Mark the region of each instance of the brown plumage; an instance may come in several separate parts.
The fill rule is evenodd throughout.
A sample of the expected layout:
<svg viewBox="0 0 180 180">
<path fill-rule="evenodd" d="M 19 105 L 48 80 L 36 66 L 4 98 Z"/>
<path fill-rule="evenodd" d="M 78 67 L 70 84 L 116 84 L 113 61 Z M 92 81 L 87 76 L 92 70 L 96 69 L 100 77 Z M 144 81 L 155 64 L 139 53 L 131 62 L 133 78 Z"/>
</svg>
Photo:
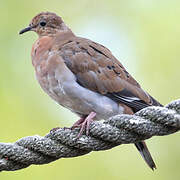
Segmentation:
<svg viewBox="0 0 180 180">
<path fill-rule="evenodd" d="M 43 12 L 33 18 L 29 26 L 21 31 L 20 34 L 29 31 L 34 31 L 39 35 L 39 39 L 34 43 L 31 54 L 33 66 L 35 67 L 37 78 L 41 86 L 55 101 L 79 115 L 82 118 L 74 124 L 73 128 L 81 126 L 79 137 L 85 129 L 88 135 L 89 125 L 92 120 L 108 119 L 111 116 L 122 113 L 127 114 L 132 114 L 148 106 L 155 105 L 160 106 L 162 105 L 158 102 L 142 89 L 135 79 L 130 75 L 119 61 L 114 57 L 109 49 L 99 44 L 87 39 L 75 36 L 72 31 L 68 28 L 60 17 L 53 13 L 47 12 Z M 138 142 L 135 145 L 149 166 L 153 169 L 156 167 L 154 162 L 144 142 Z"/>
</svg>

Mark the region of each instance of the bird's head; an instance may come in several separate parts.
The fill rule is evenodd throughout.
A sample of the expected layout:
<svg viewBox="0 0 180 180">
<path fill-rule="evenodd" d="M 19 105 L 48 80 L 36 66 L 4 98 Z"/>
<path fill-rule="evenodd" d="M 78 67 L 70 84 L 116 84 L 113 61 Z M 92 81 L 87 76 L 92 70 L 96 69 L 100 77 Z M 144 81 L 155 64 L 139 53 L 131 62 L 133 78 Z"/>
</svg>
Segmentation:
<svg viewBox="0 0 180 180">
<path fill-rule="evenodd" d="M 68 31 L 69 29 L 64 23 L 61 17 L 57 16 L 55 13 L 47 12 L 43 12 L 41 13 L 40 13 L 33 18 L 30 23 L 29 26 L 19 32 L 19 34 L 22 34 L 29 31 L 33 31 L 37 33 L 40 36 L 52 36 L 56 34 L 57 32 L 64 31 Z"/>
</svg>

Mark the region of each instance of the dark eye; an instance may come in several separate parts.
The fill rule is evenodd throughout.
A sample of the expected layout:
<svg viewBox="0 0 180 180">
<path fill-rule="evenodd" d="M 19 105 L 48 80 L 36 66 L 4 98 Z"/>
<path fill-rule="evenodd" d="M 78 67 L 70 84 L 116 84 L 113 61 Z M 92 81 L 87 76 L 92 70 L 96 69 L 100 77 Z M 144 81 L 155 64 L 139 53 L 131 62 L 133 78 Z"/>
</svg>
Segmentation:
<svg viewBox="0 0 180 180">
<path fill-rule="evenodd" d="M 45 20 L 44 22 L 43 20 L 41 23 L 40 21 L 40 26 L 44 27 L 46 24 Z"/>
</svg>

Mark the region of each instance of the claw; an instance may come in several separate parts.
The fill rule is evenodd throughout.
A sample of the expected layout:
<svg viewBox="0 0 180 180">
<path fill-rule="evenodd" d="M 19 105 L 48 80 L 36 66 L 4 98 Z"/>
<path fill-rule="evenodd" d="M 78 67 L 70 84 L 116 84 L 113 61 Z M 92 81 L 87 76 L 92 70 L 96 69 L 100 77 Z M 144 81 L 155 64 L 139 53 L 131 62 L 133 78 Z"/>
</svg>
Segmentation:
<svg viewBox="0 0 180 180">
<path fill-rule="evenodd" d="M 80 127 L 82 123 L 83 123 L 85 118 L 81 118 L 73 124 L 71 128 L 70 126 L 70 129 L 73 129 L 77 127 Z"/>
<path fill-rule="evenodd" d="M 75 127 L 80 127 L 80 130 L 78 134 L 77 138 L 81 137 L 84 131 L 86 131 L 86 134 L 88 137 L 89 133 L 90 125 L 93 120 L 93 119 L 96 115 L 96 114 L 95 112 L 91 112 L 87 117 L 79 119 L 77 122 L 75 122 L 71 128 L 72 129 L 77 128 Z"/>
</svg>

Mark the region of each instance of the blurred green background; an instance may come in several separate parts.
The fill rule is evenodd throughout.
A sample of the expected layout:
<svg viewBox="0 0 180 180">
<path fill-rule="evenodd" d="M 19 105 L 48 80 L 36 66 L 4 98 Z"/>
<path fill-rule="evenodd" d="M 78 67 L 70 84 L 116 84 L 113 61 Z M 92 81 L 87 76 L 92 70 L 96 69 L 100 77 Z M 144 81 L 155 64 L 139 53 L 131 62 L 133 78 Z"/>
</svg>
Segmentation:
<svg viewBox="0 0 180 180">
<path fill-rule="evenodd" d="M 27 26 L 33 16 L 42 11 L 50 11 L 55 12 L 61 16 L 77 35 L 92 39 L 108 47 L 142 86 L 146 90 L 163 104 L 179 98 L 180 92 L 180 25 L 179 21 L 180 15 L 180 1 L 176 0 L 161 0 L 157 1 L 153 0 L 110 0 L 90 0 L 51 0 L 38 1 L 36 0 L 27 1 L 23 0 L 0 0 L 0 119 L 1 123 L 0 130 L 0 142 L 12 142 L 24 136 L 35 135 L 35 134 L 44 135 L 51 129 L 58 126 L 70 126 L 78 118 L 69 111 L 58 105 L 45 94 L 41 89 L 35 78 L 30 55 L 32 44 L 37 38 L 36 33 L 27 33 L 22 36 L 18 36 L 18 31 Z M 88 155 L 76 158 L 66 159 L 61 159 L 50 164 L 39 166 L 31 166 L 26 169 L 14 172 L 4 172 L 0 173 L 0 179 L 4 180 L 29 179 L 56 180 L 62 179 L 69 180 L 97 179 L 110 180 L 131 180 L 149 179 L 158 180 L 167 180 L 171 179 L 176 180 L 180 180 L 180 159 L 179 152 L 180 148 L 179 137 L 179 133 L 164 137 L 154 137 L 146 142 L 148 145 L 157 164 L 158 169 L 153 173 L 146 165 L 133 145 L 122 145 L 111 150 L 100 152 L 94 152 Z"/>
</svg>

